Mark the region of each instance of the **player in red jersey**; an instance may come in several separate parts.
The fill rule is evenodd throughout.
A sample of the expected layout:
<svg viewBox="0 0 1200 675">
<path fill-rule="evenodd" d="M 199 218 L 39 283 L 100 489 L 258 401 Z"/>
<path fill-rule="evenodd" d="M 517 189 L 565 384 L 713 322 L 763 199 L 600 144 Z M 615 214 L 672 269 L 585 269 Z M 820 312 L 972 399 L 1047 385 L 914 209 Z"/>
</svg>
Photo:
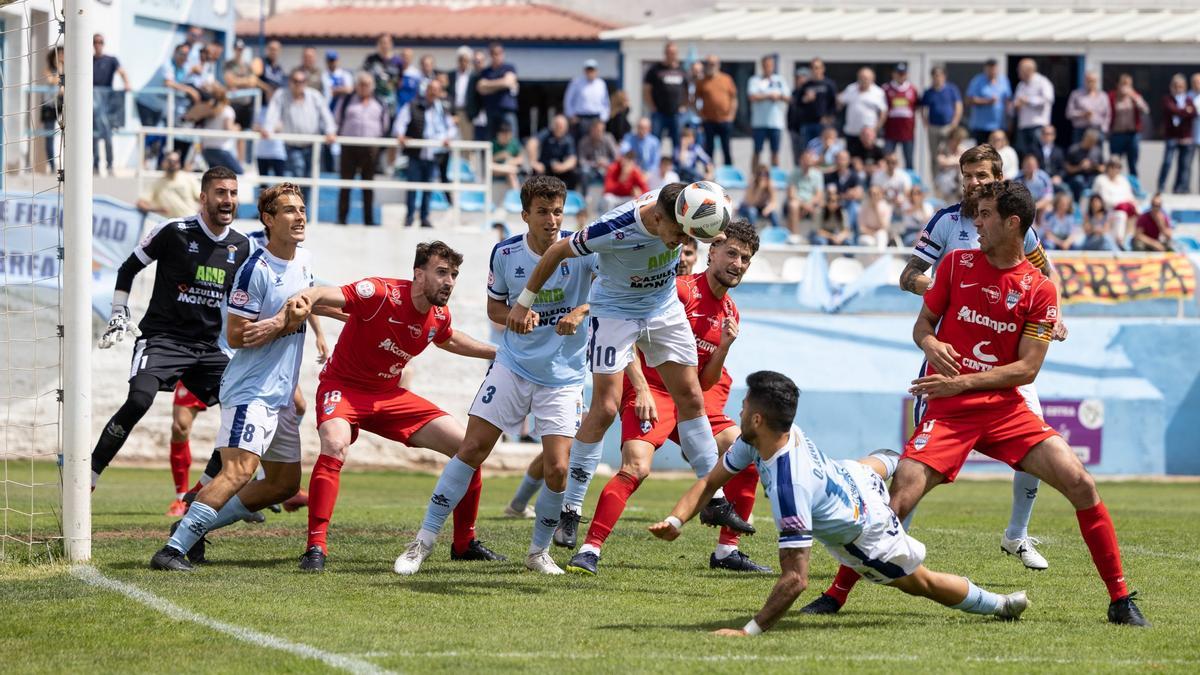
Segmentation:
<svg viewBox="0 0 1200 675">
<path fill-rule="evenodd" d="M 337 308 L 349 316 L 331 357 L 322 370 L 316 398 L 321 450 L 309 483 L 309 530 L 306 550 L 299 564 L 303 571 L 323 572 L 327 551 L 327 530 L 337 497 L 340 472 L 348 449 L 362 429 L 410 446 L 428 448 L 452 458 L 462 443 L 465 431 L 457 421 L 434 404 L 398 385 L 404 367 L 431 343 L 451 353 L 488 360 L 495 358 L 495 348 L 451 327 L 451 315 L 446 306 L 455 285 L 462 256 L 441 241 L 418 244 L 412 281 L 371 277 L 340 287 L 317 287 L 303 293 L 314 307 Z M 457 560 L 504 560 L 475 539 L 474 528 L 481 489 L 481 474 L 477 471 L 465 497 L 454 511 L 454 540 L 451 557 Z"/>
<path fill-rule="evenodd" d="M 910 393 L 928 398 L 928 410 L 906 446 L 890 489 L 890 507 L 902 520 L 930 489 L 955 478 L 972 449 L 1038 477 L 1064 495 L 1075 509 L 1081 533 L 1110 596 L 1108 621 L 1118 624 L 1149 626 L 1127 590 L 1114 526 L 1092 478 L 1068 444 L 1025 404 L 1016 387 L 1034 381 L 1042 366 L 1059 314 L 1057 293 L 1052 283 L 1024 258 L 1021 242 L 1034 217 L 1034 202 L 1027 188 L 1011 180 L 984 185 L 964 205 L 979 230 L 979 249 L 954 251 L 948 256 L 927 293 L 912 338 L 925 353 L 928 364 L 923 376 L 912 382 Z"/>
<path fill-rule="evenodd" d="M 188 491 L 190 466 L 192 462 L 190 447 L 190 431 L 197 415 L 207 409 L 206 405 L 198 399 L 180 382 L 176 383 L 173 401 L 172 422 L 169 452 L 170 468 L 175 487 L 176 496 L 165 515 L 179 517 L 186 513 L 188 506 L 183 500 Z"/>
<path fill-rule="evenodd" d="M 733 382 L 723 365 L 729 349 L 738 334 L 739 314 L 728 290 L 739 284 L 759 246 L 759 238 L 753 226 L 744 219 L 736 219 L 726 227 L 724 240 L 710 246 L 707 270 L 694 274 L 676 277 L 677 292 L 696 340 L 699 378 L 704 394 L 705 409 L 721 455 L 731 446 L 741 432 L 724 411 Z M 576 573 L 595 574 L 602 546 L 621 515 L 631 495 L 649 475 L 654 452 L 669 439 L 678 443 L 676 407 L 657 369 L 647 368 L 639 353 L 639 367 L 626 368 L 621 407 L 622 467 L 603 488 L 583 545 L 565 569 Z M 726 527 L 721 529 L 717 549 L 710 557 L 709 567 L 738 571 L 771 572 L 770 568 L 758 565 L 738 549 L 739 533 Z M 744 521 L 753 511 L 758 475 L 753 464 L 725 485 L 725 497 Z M 693 242 L 691 261 L 695 261 L 695 246 Z"/>
</svg>

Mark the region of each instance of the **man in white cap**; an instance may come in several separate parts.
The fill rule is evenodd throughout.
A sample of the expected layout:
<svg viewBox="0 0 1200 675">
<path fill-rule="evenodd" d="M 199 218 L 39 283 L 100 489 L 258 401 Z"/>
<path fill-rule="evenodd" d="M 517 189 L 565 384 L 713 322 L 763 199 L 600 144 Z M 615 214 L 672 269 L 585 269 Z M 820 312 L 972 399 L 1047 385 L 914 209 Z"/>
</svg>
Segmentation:
<svg viewBox="0 0 1200 675">
<path fill-rule="evenodd" d="M 598 62 L 594 59 L 586 59 L 583 74 L 572 79 L 567 87 L 563 104 L 563 110 L 571 124 L 576 142 L 587 133 L 592 121 L 597 119 L 607 122 L 610 110 L 610 104 L 607 83 L 598 74 Z"/>
</svg>

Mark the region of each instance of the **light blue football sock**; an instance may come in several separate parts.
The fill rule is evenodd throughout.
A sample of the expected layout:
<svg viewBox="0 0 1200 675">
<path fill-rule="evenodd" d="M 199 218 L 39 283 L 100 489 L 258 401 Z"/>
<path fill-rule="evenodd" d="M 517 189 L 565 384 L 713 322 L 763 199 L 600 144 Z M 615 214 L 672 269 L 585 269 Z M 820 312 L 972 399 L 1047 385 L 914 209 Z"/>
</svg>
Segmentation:
<svg viewBox="0 0 1200 675">
<path fill-rule="evenodd" d="M 677 430 L 681 448 L 685 457 L 693 469 L 698 478 L 705 478 L 716 465 L 718 452 L 716 441 L 707 416 L 703 415 L 694 419 L 678 421 Z"/>
<path fill-rule="evenodd" d="M 563 508 L 580 513 L 589 486 L 601 458 L 602 450 L 602 442 L 590 443 L 584 443 L 575 438 L 572 442 L 569 458 L 569 467 L 567 481 L 563 501 Z"/>
<path fill-rule="evenodd" d="M 1041 481 L 1036 477 L 1027 473 L 1018 471 L 1014 473 L 1012 488 L 1013 497 L 1010 518 L 1005 534 L 1007 538 L 1012 540 L 1025 538 L 1028 534 L 1028 526 Z"/>
<path fill-rule="evenodd" d="M 543 551 L 549 548 L 553 534 L 558 524 L 564 497 L 564 492 L 554 492 L 547 486 L 543 486 L 536 502 L 535 509 L 536 514 L 529 553 Z"/>
<path fill-rule="evenodd" d="M 169 540 L 168 545 L 180 552 L 185 553 L 191 549 L 199 539 L 207 533 L 212 525 L 217 519 L 218 513 L 209 506 L 196 500 L 190 506 L 184 517 Z"/>
<path fill-rule="evenodd" d="M 433 491 L 421 528 L 423 532 L 430 533 L 435 537 L 441 530 L 448 516 L 461 500 L 467 490 L 476 470 L 454 456 L 444 469 Z"/>
<path fill-rule="evenodd" d="M 239 497 L 235 495 L 218 511 L 216 519 L 209 527 L 209 531 L 218 529 L 243 519 L 249 516 L 253 513 L 245 507 Z"/>
<path fill-rule="evenodd" d="M 870 454 L 869 457 L 879 461 L 884 464 L 886 473 L 883 479 L 888 480 L 894 475 L 897 467 L 900 455 L 896 451 L 885 449 L 881 449 Z"/>
<path fill-rule="evenodd" d="M 968 613 L 986 615 L 994 615 L 1003 602 L 1002 596 L 980 588 L 967 579 L 968 587 L 966 598 L 958 604 L 950 607 Z"/>
<path fill-rule="evenodd" d="M 917 508 L 918 507 L 914 506 L 905 517 L 902 522 L 902 526 L 906 532 L 911 532 L 911 525 L 913 521 Z"/>
<path fill-rule="evenodd" d="M 510 503 L 510 508 L 515 511 L 519 512 L 523 512 L 528 505 L 530 500 L 541 488 L 544 482 L 542 479 L 535 479 L 527 474 L 525 474 Z"/>
</svg>

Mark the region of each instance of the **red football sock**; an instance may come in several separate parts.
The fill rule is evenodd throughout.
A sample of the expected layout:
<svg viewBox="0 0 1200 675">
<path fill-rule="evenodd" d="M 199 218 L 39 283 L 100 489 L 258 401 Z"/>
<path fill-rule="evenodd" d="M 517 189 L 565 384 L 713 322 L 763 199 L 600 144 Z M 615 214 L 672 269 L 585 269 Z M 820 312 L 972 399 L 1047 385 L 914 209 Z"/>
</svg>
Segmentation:
<svg viewBox="0 0 1200 675">
<path fill-rule="evenodd" d="M 618 471 L 606 484 L 601 494 L 585 539 L 585 543 L 599 548 L 603 545 L 618 520 L 622 514 L 629 498 L 637 489 L 640 482 L 635 476 L 623 471 Z"/>
<path fill-rule="evenodd" d="M 475 526 L 477 518 L 482 488 L 482 478 L 481 469 L 477 469 L 474 474 L 462 499 L 453 511 L 453 551 L 460 554 L 464 552 L 476 537 Z"/>
<path fill-rule="evenodd" d="M 1105 504 L 1101 502 L 1091 508 L 1080 510 L 1076 513 L 1082 535 L 1097 569 L 1108 590 L 1111 600 L 1117 600 L 1128 595 L 1115 529 Z"/>
<path fill-rule="evenodd" d="M 198 493 L 203 487 L 205 483 L 201 480 L 197 480 L 199 481 L 188 491 L 194 493 Z"/>
<path fill-rule="evenodd" d="M 840 606 L 845 604 L 851 591 L 861 576 L 851 568 L 844 566 L 840 566 L 832 584 L 824 593 L 836 599 Z"/>
<path fill-rule="evenodd" d="M 178 442 L 171 441 L 169 456 L 171 472 L 175 487 L 176 495 L 186 493 L 188 489 L 189 473 L 192 460 L 189 440 Z"/>
<path fill-rule="evenodd" d="M 749 518 L 755 504 L 756 492 L 759 480 L 759 475 L 754 464 L 750 465 L 730 479 L 724 487 L 725 496 L 732 504 L 736 513 L 745 521 Z M 718 544 L 723 545 L 737 546 L 740 538 L 738 533 L 726 527 L 721 527 Z"/>
<path fill-rule="evenodd" d="M 317 459 L 310 477 L 309 490 L 308 540 L 306 547 L 319 546 L 327 553 L 327 530 L 337 498 L 343 462 L 331 456 L 321 454 Z"/>
</svg>

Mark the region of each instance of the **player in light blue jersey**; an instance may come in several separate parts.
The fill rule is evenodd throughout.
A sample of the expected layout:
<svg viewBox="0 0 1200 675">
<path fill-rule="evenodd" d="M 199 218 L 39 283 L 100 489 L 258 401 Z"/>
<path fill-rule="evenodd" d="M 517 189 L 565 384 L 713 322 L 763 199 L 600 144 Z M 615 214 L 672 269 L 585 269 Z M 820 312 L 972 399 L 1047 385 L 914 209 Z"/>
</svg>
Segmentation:
<svg viewBox="0 0 1200 675">
<path fill-rule="evenodd" d="M 525 564 L 529 570 L 545 574 L 564 574 L 548 553 L 563 499 L 570 446 L 582 416 L 582 392 L 586 377 L 587 331 L 578 329 L 589 310 L 588 297 L 595 268 L 596 255 L 563 259 L 535 297 L 528 332 L 503 331 L 495 359 L 470 408 L 467 430 L 457 453 L 446 466 L 435 488 L 420 531 L 395 563 L 396 573 L 414 574 L 431 551 L 448 515 L 462 499 L 473 475 L 489 455 L 503 432 L 515 433 L 529 414 L 535 417 L 535 432 L 541 437 L 544 481 L 537 503 L 532 538 Z M 558 178 L 537 175 L 526 182 L 521 189 L 522 216 L 529 232 L 502 241 L 492 250 L 487 290 L 489 319 L 502 324 L 531 273 L 553 243 L 560 240 L 567 186 Z"/>
<path fill-rule="evenodd" d="M 895 469 L 898 457 L 893 451 L 880 451 L 861 461 L 835 461 L 822 454 L 793 422 L 800 392 L 792 380 L 777 372 L 761 371 L 749 374 L 740 419 L 741 435 L 711 474 L 696 483 L 676 505 L 671 515 L 648 529 L 657 537 L 670 541 L 678 537 L 683 524 L 695 515 L 708 496 L 752 463 L 756 465 L 779 532 L 779 558 L 782 571 L 763 608 L 741 629 L 718 629 L 717 635 L 734 636 L 757 635 L 775 625 L 807 587 L 810 552 L 813 541 L 819 541 L 838 561 L 873 581 L 969 613 L 1016 620 L 1028 606 L 1025 590 L 1002 596 L 982 589 L 963 577 L 932 571 L 924 566 L 925 545 L 910 536 L 888 506 L 884 481 Z"/>
<path fill-rule="evenodd" d="M 694 336 L 677 293 L 675 279 L 681 245 L 688 237 L 676 219 L 676 203 L 685 187 L 683 183 L 670 183 L 607 212 L 572 237 L 559 240 L 547 249 L 518 295 L 507 317 L 507 330 L 524 335 L 536 325 L 537 314 L 531 307 L 564 261 L 595 254 L 597 274 L 589 299 L 591 317 L 588 353 L 593 385 L 591 405 L 572 443 L 564 504 L 554 538 L 555 544 L 574 549 L 585 493 L 600 458 L 603 436 L 615 418 L 621 402 L 624 369 L 633 361 L 635 344 L 650 368 L 657 368 L 679 412 L 677 429 L 682 451 L 698 476 L 705 476 L 717 462 L 717 446 L 705 410 L 697 370 L 698 360 Z M 705 512 L 706 524 L 739 526 L 740 520 L 721 492 Z"/>
<path fill-rule="evenodd" d="M 291 299 L 314 283 L 309 255 L 297 246 L 305 238 L 306 214 L 299 187 L 285 182 L 262 191 L 259 200 L 259 216 L 269 234 L 266 247 L 257 249 L 238 270 L 226 304 L 221 346 L 236 350 L 221 382 L 221 427 L 217 437 L 223 464 L 218 475 L 200 490 L 181 522 L 177 523 L 167 544 L 152 557 L 151 569 L 188 572 L 195 569 L 185 556 L 207 532 L 242 519 L 261 508 L 284 500 L 296 493 L 300 483 L 300 442 L 293 398 L 303 352 L 305 319 L 309 316 L 305 298 Z M 266 477 L 251 482 L 261 462 Z"/>
<path fill-rule="evenodd" d="M 900 275 L 900 287 L 919 296 L 923 295 L 933 281 L 928 273 L 950 250 L 978 248 L 978 231 L 972 219 L 962 213 L 962 203 L 957 203 L 938 211 L 920 234 L 908 263 Z M 1019 471 L 1014 473 L 1012 506 L 1009 523 L 1001 538 L 1001 548 L 1007 554 L 1016 556 L 1028 569 L 1042 570 L 1048 568 L 1048 563 L 1035 547 L 1036 539 L 1028 535 L 1028 527 L 1040 483 L 1039 479 Z M 963 193 L 968 194 L 980 186 L 1002 179 L 1002 161 L 998 152 L 988 144 L 982 144 L 969 149 L 959 158 Z M 826 591 L 804 610 L 810 613 L 831 613 L 839 610 L 856 580 L 838 577 Z M 1052 281 L 1058 277 L 1034 231 L 1031 227 L 1025 236 L 1024 249 L 1027 259 Z M 1033 383 L 1019 388 L 1029 406 L 1038 414 L 1043 414 Z M 1068 333 L 1061 320 L 1054 328 L 1054 339 L 1063 341 Z M 918 423 L 923 413 L 923 403 L 919 398 L 914 404 L 914 424 Z"/>
</svg>

